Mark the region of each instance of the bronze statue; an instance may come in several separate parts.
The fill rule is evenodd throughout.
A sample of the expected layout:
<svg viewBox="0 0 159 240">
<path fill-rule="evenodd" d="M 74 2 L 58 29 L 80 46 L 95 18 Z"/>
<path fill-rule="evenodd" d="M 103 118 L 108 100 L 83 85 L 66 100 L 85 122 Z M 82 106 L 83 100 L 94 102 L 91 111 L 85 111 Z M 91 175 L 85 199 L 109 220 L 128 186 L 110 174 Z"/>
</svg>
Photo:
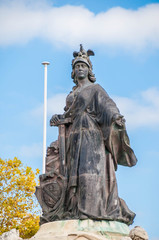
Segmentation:
<svg viewBox="0 0 159 240">
<path fill-rule="evenodd" d="M 41 189 L 37 197 L 43 209 L 43 215 L 41 223 L 49 221 L 64 219 L 83 219 L 106 220 L 114 220 L 123 222 L 127 224 L 132 224 L 135 214 L 129 209 L 124 201 L 118 195 L 117 185 L 115 173 L 118 164 L 131 167 L 135 165 L 137 160 L 129 144 L 129 139 L 125 127 L 125 121 L 123 117 L 120 113 L 116 105 L 101 86 L 95 83 L 96 79 L 92 71 L 92 65 L 89 56 L 94 55 L 92 50 L 85 51 L 80 44 L 80 51 L 73 53 L 74 58 L 72 62 L 72 77 L 75 85 L 67 97 L 66 102 L 65 111 L 63 115 L 54 115 L 50 121 L 50 126 L 59 126 L 59 137 L 56 143 L 56 151 L 58 148 L 58 158 L 59 164 L 54 167 L 55 154 L 48 154 L 47 159 L 46 174 L 41 176 Z M 52 166 L 50 162 L 50 158 L 52 158 Z M 47 202 L 53 204 L 48 206 Z"/>
</svg>

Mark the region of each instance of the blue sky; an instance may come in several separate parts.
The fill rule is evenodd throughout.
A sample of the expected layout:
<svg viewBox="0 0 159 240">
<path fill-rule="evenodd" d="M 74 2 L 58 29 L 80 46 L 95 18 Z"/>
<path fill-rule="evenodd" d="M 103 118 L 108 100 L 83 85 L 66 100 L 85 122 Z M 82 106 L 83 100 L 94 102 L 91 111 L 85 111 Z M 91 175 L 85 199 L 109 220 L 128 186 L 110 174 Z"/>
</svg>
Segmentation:
<svg viewBox="0 0 159 240">
<path fill-rule="evenodd" d="M 135 222 L 131 228 L 136 225 L 142 226 L 148 232 L 150 240 L 159 240 L 159 226 L 158 222 L 159 206 L 159 182 L 158 178 L 159 160 L 159 43 L 159 1 L 138 1 L 126 0 L 120 1 L 108 0 L 92 1 L 76 0 L 72 1 L 62 0 L 48 1 L 38 0 L 0 0 L 0 87 L 1 91 L 0 98 L 0 109 L 1 113 L 0 120 L 0 157 L 7 159 L 16 156 L 20 158 L 24 164 L 42 170 L 43 111 L 43 99 L 44 67 L 40 63 L 46 60 L 50 62 L 48 69 L 48 112 L 47 145 L 58 138 L 58 129 L 49 127 L 49 120 L 53 114 L 63 112 L 66 96 L 72 88 L 71 70 L 72 52 L 79 49 L 79 44 L 83 43 L 84 48 L 94 50 L 95 56 L 91 58 L 95 75 L 98 83 L 103 86 L 108 93 L 116 102 L 121 112 L 125 116 L 128 132 L 132 146 L 138 159 L 138 164 L 132 168 L 119 166 L 117 174 L 119 194 L 136 214 Z"/>
</svg>

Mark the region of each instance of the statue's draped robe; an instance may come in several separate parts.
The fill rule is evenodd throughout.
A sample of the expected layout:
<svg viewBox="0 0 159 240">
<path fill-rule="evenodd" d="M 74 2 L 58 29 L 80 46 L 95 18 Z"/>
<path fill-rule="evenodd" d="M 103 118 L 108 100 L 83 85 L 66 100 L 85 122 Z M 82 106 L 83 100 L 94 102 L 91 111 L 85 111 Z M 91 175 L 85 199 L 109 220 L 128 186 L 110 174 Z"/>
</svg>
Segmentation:
<svg viewBox="0 0 159 240">
<path fill-rule="evenodd" d="M 97 219 L 117 220 L 131 224 L 135 215 L 134 213 L 129 210 L 125 202 L 118 197 L 117 182 L 116 183 L 115 171 L 117 168 L 117 163 L 126 166 L 131 166 L 135 165 L 137 160 L 132 150 L 129 145 L 129 140 L 125 130 L 125 126 L 121 127 L 112 122 L 113 116 L 120 115 L 119 111 L 116 105 L 101 86 L 97 84 L 93 84 L 78 92 L 74 91 L 70 93 L 67 98 L 66 110 L 66 117 L 72 117 L 72 124 L 66 129 L 67 133 L 66 144 L 66 165 L 68 180 L 67 194 L 65 204 L 66 212 L 69 212 L 71 218 L 78 218 L 82 219 L 89 218 L 99 220 Z"/>
</svg>

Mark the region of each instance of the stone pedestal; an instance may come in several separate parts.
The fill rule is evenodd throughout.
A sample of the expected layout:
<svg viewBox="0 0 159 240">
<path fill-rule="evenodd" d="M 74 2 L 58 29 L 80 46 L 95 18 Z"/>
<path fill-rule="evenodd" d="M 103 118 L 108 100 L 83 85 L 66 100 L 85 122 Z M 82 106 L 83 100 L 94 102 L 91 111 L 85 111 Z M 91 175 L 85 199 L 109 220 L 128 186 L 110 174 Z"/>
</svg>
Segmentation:
<svg viewBox="0 0 159 240">
<path fill-rule="evenodd" d="M 115 221 L 95 221 L 88 219 L 90 220 L 72 220 L 58 221 L 47 223 L 42 225 L 36 235 L 31 238 L 31 240 L 115 240 L 128 239 L 129 232 L 129 228 L 126 224 Z"/>
</svg>

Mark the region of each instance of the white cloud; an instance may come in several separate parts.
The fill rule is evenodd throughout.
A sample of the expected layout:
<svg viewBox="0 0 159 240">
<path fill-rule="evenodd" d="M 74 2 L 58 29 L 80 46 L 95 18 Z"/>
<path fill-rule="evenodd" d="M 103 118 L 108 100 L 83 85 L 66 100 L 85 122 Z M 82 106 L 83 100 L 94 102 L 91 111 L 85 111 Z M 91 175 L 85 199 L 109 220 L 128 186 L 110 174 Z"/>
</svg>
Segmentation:
<svg viewBox="0 0 159 240">
<path fill-rule="evenodd" d="M 19 158 L 21 160 L 28 165 L 30 165 L 32 162 L 33 166 L 35 161 L 36 162 L 39 157 L 42 159 L 42 153 L 43 149 L 42 146 L 42 142 L 36 143 L 31 143 L 31 141 L 29 145 L 13 145 L 15 144 L 10 145 L 6 144 L 8 145 L 2 143 L 3 147 L 3 150 L 1 151 L 1 155 L 0 157 L 3 159 L 14 158 L 15 156 Z"/>
<path fill-rule="evenodd" d="M 52 116 L 54 114 L 61 114 L 65 111 L 64 110 L 66 99 L 67 94 L 61 93 L 62 94 L 57 94 L 54 96 L 49 98 L 47 102 L 47 112 L 48 116 Z M 42 120 L 43 112 L 43 104 L 40 105 L 40 106 L 32 110 L 30 113 L 32 117 L 41 118 Z"/>
<path fill-rule="evenodd" d="M 157 126 L 158 128 L 159 124 L 159 90 L 156 88 L 151 88 L 138 94 L 131 98 L 114 96 L 112 97 L 113 99 L 116 103 L 120 110 L 121 114 L 123 114 L 126 120 L 126 123 L 129 128 L 133 129 L 141 127 L 145 127 L 152 128 Z M 64 112 L 63 107 L 64 109 L 67 94 L 58 94 L 48 99 L 48 116 L 50 117 L 54 114 L 61 114 Z M 31 118 L 34 117 L 40 119 L 42 119 L 43 113 L 43 104 L 40 105 L 40 106 L 32 110 L 30 114 L 31 114 Z"/>
<path fill-rule="evenodd" d="M 102 45 L 115 47 L 119 47 L 133 51 L 139 50 L 148 47 L 159 48 L 159 4 L 150 4 L 136 10 L 125 9 L 120 7 L 115 7 L 105 12 L 98 13 L 96 15 L 88 9 L 83 6 L 76 6 L 66 5 L 58 8 L 50 5 L 45 1 L 33 1 L 29 0 L 23 1 L 14 0 L 10 1 L 4 1 L 0 5 L 0 32 L 1 36 L 0 41 L 0 45 L 7 45 L 23 43 L 27 42 L 35 38 L 41 38 L 49 41 L 53 44 L 61 46 L 66 45 L 72 47 L 79 45 L 82 41 L 86 45 Z"/>
<path fill-rule="evenodd" d="M 114 99 L 119 107 L 120 111 L 125 117 L 127 121 L 127 125 L 131 128 L 146 127 L 150 128 L 157 127 L 159 126 L 159 91 L 155 88 L 151 88 L 147 90 L 142 92 L 137 96 L 133 98 L 119 97 L 114 97 Z"/>
<path fill-rule="evenodd" d="M 25 158 L 29 158 L 27 159 L 33 158 L 37 158 L 42 156 L 42 143 L 34 143 L 31 145 L 22 145 L 19 149 L 18 153 L 18 157 L 22 159 Z"/>
</svg>

